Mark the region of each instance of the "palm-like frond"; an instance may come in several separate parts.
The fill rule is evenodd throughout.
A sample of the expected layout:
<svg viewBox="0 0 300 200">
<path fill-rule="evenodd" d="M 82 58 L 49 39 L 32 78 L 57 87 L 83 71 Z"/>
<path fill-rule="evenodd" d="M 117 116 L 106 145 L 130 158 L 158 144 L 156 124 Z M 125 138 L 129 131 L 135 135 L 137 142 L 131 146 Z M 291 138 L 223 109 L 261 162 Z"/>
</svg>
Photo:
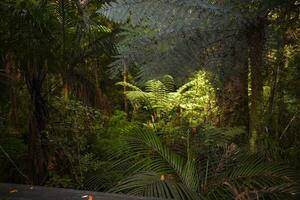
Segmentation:
<svg viewBox="0 0 300 200">
<path fill-rule="evenodd" d="M 154 172 L 140 172 L 142 173 L 135 174 L 121 181 L 115 188 L 109 191 L 115 192 L 119 192 L 128 191 L 128 194 L 139 196 L 144 196 L 155 197 L 165 199 L 204 199 L 195 193 L 191 191 L 183 184 L 173 180 L 164 180 L 162 175 Z"/>
<path fill-rule="evenodd" d="M 151 129 L 132 128 L 134 129 L 126 130 L 128 136 L 126 139 L 127 156 L 126 160 L 129 159 L 138 160 L 139 165 L 136 166 L 131 169 L 134 173 L 119 183 L 112 191 L 124 192 L 130 189 L 130 193 L 138 195 L 143 195 L 147 196 L 169 198 L 169 197 L 183 199 L 191 199 L 190 197 L 199 196 L 195 192 L 198 186 L 197 171 L 194 160 L 187 161 L 173 152 L 164 145 Z"/>
<path fill-rule="evenodd" d="M 267 162 L 258 155 L 248 155 L 238 151 L 236 146 L 232 145 L 225 149 L 223 153 L 212 156 L 206 154 L 207 158 L 198 160 L 191 154 L 186 158 L 178 155 L 168 148 L 152 130 L 143 128 L 133 128 L 125 131 L 127 134 L 125 141 L 126 150 L 122 150 L 124 154 L 124 158 L 119 161 L 119 165 L 130 161 L 139 163 L 128 169 L 126 177 L 117 184 L 111 191 L 127 193 L 146 196 L 176 199 L 209 199 L 213 200 L 222 199 L 281 199 L 283 198 L 288 199 L 293 197 L 293 192 L 296 192 L 295 183 L 292 178 L 293 174 L 289 169 L 282 165 Z"/>
<path fill-rule="evenodd" d="M 221 198 L 228 199 L 234 198 L 239 199 L 246 199 L 250 198 L 257 199 L 263 198 L 272 199 L 279 199 L 284 195 L 286 200 L 292 198 L 292 194 L 295 190 L 295 183 L 289 178 L 292 174 L 290 170 L 286 167 L 281 165 L 266 162 L 258 156 L 247 156 L 238 154 L 235 158 L 236 160 L 229 159 L 226 164 L 229 167 L 225 167 L 220 171 L 211 175 L 206 185 L 207 195 L 208 199 L 217 199 Z"/>
</svg>

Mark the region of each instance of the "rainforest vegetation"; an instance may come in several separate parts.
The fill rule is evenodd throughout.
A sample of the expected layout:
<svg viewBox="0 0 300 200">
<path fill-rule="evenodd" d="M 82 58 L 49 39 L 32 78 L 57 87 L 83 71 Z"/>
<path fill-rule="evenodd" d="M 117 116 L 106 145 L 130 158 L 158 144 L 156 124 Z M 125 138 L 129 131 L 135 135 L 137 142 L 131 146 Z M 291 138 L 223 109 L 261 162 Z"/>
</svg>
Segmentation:
<svg viewBox="0 0 300 200">
<path fill-rule="evenodd" d="M 300 1 L 296 0 L 0 0 L 0 182 L 28 184 L 126 194 L 167 199 L 187 200 L 191 199 L 224 200 L 299 199 L 300 155 L 299 113 L 300 105 Z"/>
</svg>

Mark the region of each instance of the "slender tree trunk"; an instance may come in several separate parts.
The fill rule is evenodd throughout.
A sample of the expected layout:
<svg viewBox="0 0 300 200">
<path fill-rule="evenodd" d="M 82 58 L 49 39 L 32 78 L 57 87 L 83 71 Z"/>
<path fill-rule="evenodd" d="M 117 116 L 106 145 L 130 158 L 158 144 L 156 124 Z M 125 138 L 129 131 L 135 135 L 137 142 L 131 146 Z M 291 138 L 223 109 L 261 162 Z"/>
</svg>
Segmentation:
<svg viewBox="0 0 300 200">
<path fill-rule="evenodd" d="M 95 98 L 94 105 L 98 108 L 106 112 L 106 114 L 111 115 L 113 110 L 112 105 L 108 98 L 104 93 L 102 90 L 101 85 L 101 79 L 98 75 L 98 69 L 100 69 L 99 62 L 98 60 L 97 60 L 93 67 L 94 78 L 95 80 Z"/>
<path fill-rule="evenodd" d="M 273 116 L 275 112 L 276 106 L 276 97 L 278 85 L 278 75 L 280 66 L 279 65 L 275 65 L 277 66 L 274 66 L 273 75 L 273 77 L 271 89 L 269 99 L 268 111 L 269 119 L 269 123 L 272 129 L 273 125 Z"/>
<path fill-rule="evenodd" d="M 250 120 L 249 124 L 250 140 L 250 151 L 254 153 L 257 151 L 257 141 L 259 136 L 263 131 L 262 124 L 263 126 L 263 78 L 262 74 L 263 64 L 263 50 L 265 41 L 264 38 L 264 34 L 265 28 L 264 19 L 258 19 L 257 23 L 249 28 L 248 38 L 249 46 L 250 71 L 251 77 L 251 93 L 250 100 L 251 104 L 250 111 Z"/>
<path fill-rule="evenodd" d="M 285 84 L 287 73 L 288 58 L 286 56 L 284 50 L 285 45 L 283 45 L 279 51 L 278 53 L 277 64 L 279 65 L 278 76 L 278 80 L 276 94 L 275 105 L 276 111 L 273 116 L 274 129 L 275 135 L 276 137 L 280 137 L 280 133 L 284 128 L 288 122 L 287 107 L 284 97 L 284 92 Z"/>
<path fill-rule="evenodd" d="M 100 83 L 98 75 L 98 61 L 96 61 L 96 62 L 93 66 L 93 70 L 95 82 L 95 93 L 96 93 L 95 97 L 95 101 L 94 103 L 97 108 L 101 108 L 102 107 L 101 102 L 102 92 Z"/>
<path fill-rule="evenodd" d="M 287 118 L 286 113 L 286 106 L 284 100 L 284 93 L 283 91 L 287 68 L 288 58 L 286 55 L 285 48 L 287 44 L 287 33 L 289 24 L 287 23 L 291 23 L 291 14 L 290 10 L 293 8 L 285 8 L 281 13 L 279 17 L 280 21 L 280 25 L 278 31 L 280 37 L 278 41 L 278 47 L 276 55 L 276 62 L 274 68 L 273 84 L 272 84 L 270 96 L 269 100 L 268 115 L 268 123 L 270 131 L 275 134 L 274 136 L 278 138 L 280 134 L 281 124 L 286 122 Z"/>
<path fill-rule="evenodd" d="M 126 95 L 127 90 L 127 86 L 125 84 L 123 88 L 124 96 L 124 110 L 127 114 L 128 117 L 128 111 L 129 113 L 128 106 L 128 101 Z M 128 82 L 128 70 L 125 62 L 124 62 L 123 77 L 123 82 L 125 82 L 123 83 Z"/>
<path fill-rule="evenodd" d="M 246 38 L 244 38 L 236 48 L 235 50 L 237 58 L 236 59 L 236 66 L 241 69 L 240 70 L 238 74 L 240 81 L 239 91 L 240 93 L 238 106 L 235 108 L 237 109 L 239 114 L 237 120 L 237 125 L 245 127 L 245 130 L 248 134 L 249 128 L 249 107 L 248 86 L 248 73 L 249 75 L 248 66 L 248 54 L 247 49 L 248 47 Z"/>
<path fill-rule="evenodd" d="M 44 78 L 42 74 L 37 72 L 27 72 L 25 76 L 27 87 L 30 94 L 31 100 L 31 108 L 30 108 L 32 112 L 29 121 L 28 151 L 29 157 L 29 175 L 31 183 L 39 185 L 43 184 L 46 180 L 48 175 L 48 147 L 47 149 L 48 141 L 45 131 L 47 123 L 48 113 L 47 114 L 46 104 L 42 95 L 42 90 L 43 82 Z"/>
<path fill-rule="evenodd" d="M 17 107 L 17 94 L 16 89 L 17 73 L 14 69 L 14 64 L 12 56 L 10 53 L 7 53 L 5 57 L 5 72 L 7 75 L 9 79 L 8 84 L 9 82 L 10 104 L 9 117 L 11 126 L 17 131 L 18 127 Z"/>
<path fill-rule="evenodd" d="M 268 120 L 271 133 L 275 133 L 275 136 L 278 137 L 279 135 L 280 123 L 279 116 L 281 113 L 285 113 L 285 106 L 283 96 L 283 84 L 285 77 L 285 66 L 287 61 L 287 57 L 285 55 L 285 38 L 283 38 L 279 45 L 276 57 L 276 64 L 274 72 L 273 83 L 271 90 L 269 101 L 268 114 Z M 282 120 L 285 121 L 285 119 Z"/>
<path fill-rule="evenodd" d="M 68 101 L 69 99 L 69 87 L 68 83 L 65 82 L 63 85 L 63 96 L 65 101 Z"/>
</svg>

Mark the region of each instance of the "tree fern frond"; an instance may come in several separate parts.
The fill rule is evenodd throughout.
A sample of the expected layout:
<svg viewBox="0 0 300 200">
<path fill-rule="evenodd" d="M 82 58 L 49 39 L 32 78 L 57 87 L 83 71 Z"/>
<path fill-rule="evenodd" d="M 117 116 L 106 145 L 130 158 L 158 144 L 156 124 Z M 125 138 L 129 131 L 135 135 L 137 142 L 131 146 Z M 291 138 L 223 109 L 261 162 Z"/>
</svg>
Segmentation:
<svg viewBox="0 0 300 200">
<path fill-rule="evenodd" d="M 138 87 L 130 83 L 126 82 L 117 82 L 116 85 L 125 86 L 136 91 L 142 92 L 142 90 Z"/>
<path fill-rule="evenodd" d="M 169 75 L 165 75 L 162 80 L 162 82 L 165 86 L 167 88 L 168 92 L 174 92 L 176 87 L 175 81 L 173 77 Z"/>
<path fill-rule="evenodd" d="M 199 12 L 203 13 L 208 12 L 206 11 L 215 13 L 225 11 L 223 9 L 206 1 L 187 0 L 184 4 L 182 1 L 176 0 L 125 0 L 116 0 L 118 1 L 105 4 L 98 12 L 104 15 L 111 20 L 120 23 L 125 23 L 130 17 L 130 24 L 136 25 L 145 20 L 150 27 L 162 27 L 161 21 L 166 22 L 169 24 L 178 24 L 176 20 L 175 15 L 180 19 L 198 19 Z"/>
<path fill-rule="evenodd" d="M 141 74 L 150 78 L 154 78 L 162 74 L 169 74 L 173 75 L 184 74 L 188 74 L 195 69 L 198 69 L 203 57 L 209 56 L 208 61 L 219 60 L 224 57 L 224 52 L 229 52 L 224 48 L 216 48 L 215 44 L 219 44 L 230 43 L 229 38 L 234 40 L 239 26 L 243 25 L 243 17 L 228 2 L 220 3 L 208 1 L 186 0 L 188 1 L 172 0 L 157 0 L 153 1 L 145 0 L 132 0 L 128 1 L 118 0 L 118 1 L 108 4 L 98 11 L 106 16 L 110 19 L 119 23 L 125 23 L 128 19 L 130 24 L 134 26 L 132 30 L 139 30 L 140 34 L 132 34 L 133 31 L 128 32 L 125 38 L 118 48 L 120 52 L 120 58 L 130 66 L 135 65 L 141 68 Z M 115 62 L 112 69 L 120 69 L 117 64 L 120 62 Z M 210 65 L 215 65 L 218 63 L 214 62 Z M 236 1 L 234 5 L 239 3 Z"/>
<path fill-rule="evenodd" d="M 74 24 L 74 20 L 71 18 L 76 15 L 75 14 L 76 6 L 74 2 L 70 0 L 55 0 L 57 1 L 48 4 L 49 9 L 51 9 L 53 13 L 55 13 L 56 16 L 59 22 L 65 26 L 69 26 L 73 24 Z"/>
</svg>

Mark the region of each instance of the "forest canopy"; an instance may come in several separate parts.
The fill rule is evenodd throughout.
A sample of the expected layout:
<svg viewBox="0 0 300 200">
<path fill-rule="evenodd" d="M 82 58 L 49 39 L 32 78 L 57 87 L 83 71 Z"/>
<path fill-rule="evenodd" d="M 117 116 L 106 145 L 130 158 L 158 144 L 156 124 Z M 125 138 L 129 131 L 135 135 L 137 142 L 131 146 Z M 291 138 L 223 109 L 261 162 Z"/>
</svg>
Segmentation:
<svg viewBox="0 0 300 200">
<path fill-rule="evenodd" d="M 241 200 L 260 199 L 299 199 L 300 139 L 299 132 L 300 86 L 300 2 L 296 0 L 93 0 L 1 0 L 0 8 L 0 182 L 6 182 L 126 194 L 175 200 L 206 199 L 210 200 L 229 199 Z"/>
</svg>

